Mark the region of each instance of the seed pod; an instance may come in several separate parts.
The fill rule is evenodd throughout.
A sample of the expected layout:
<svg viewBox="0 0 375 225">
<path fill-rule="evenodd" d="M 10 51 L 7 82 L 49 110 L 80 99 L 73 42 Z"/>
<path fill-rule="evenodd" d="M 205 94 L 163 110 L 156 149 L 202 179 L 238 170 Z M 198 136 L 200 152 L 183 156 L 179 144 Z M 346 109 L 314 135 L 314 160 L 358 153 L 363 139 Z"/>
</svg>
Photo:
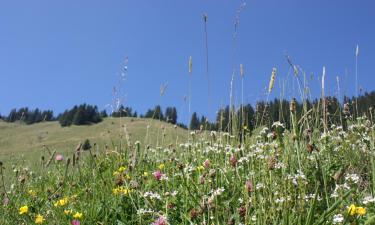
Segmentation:
<svg viewBox="0 0 375 225">
<path fill-rule="evenodd" d="M 199 213 L 198 210 L 197 210 L 194 208 L 190 210 L 190 216 L 191 220 L 193 220 L 198 217 Z"/>
<path fill-rule="evenodd" d="M 297 99 L 293 98 L 290 103 L 290 111 L 291 113 L 295 113 L 296 111 L 296 100 Z"/>
<path fill-rule="evenodd" d="M 271 93 L 272 89 L 273 89 L 276 76 L 276 68 L 273 68 L 269 84 L 268 92 Z"/>
<path fill-rule="evenodd" d="M 190 56 L 189 59 L 189 72 L 191 75 L 192 71 L 192 56 Z"/>
<path fill-rule="evenodd" d="M 267 162 L 268 166 L 268 169 L 271 170 L 275 169 L 276 160 L 274 156 L 270 157 L 268 160 L 268 164 Z"/>
<path fill-rule="evenodd" d="M 242 79 L 244 75 L 244 69 L 243 64 L 240 64 L 240 75 Z"/>
</svg>

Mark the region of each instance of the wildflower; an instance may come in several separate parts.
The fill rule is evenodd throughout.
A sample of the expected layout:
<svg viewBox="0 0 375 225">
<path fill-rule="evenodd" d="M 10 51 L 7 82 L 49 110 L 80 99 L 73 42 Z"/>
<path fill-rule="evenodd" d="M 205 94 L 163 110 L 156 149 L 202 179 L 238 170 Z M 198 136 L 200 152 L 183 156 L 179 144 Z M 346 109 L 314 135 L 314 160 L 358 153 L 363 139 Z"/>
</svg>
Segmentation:
<svg viewBox="0 0 375 225">
<path fill-rule="evenodd" d="M 144 177 L 147 177 L 149 175 L 148 172 L 145 171 L 143 174 Z"/>
<path fill-rule="evenodd" d="M 205 167 L 203 166 L 198 166 L 197 169 L 199 171 L 201 171 L 205 169 Z"/>
<path fill-rule="evenodd" d="M 9 199 L 10 198 L 4 197 L 2 202 L 4 206 L 5 206 L 9 204 Z"/>
<path fill-rule="evenodd" d="M 128 195 L 130 192 L 130 190 L 123 187 L 116 187 L 118 188 L 114 188 L 112 191 L 114 195 Z"/>
<path fill-rule="evenodd" d="M 345 180 L 347 181 L 350 181 L 356 184 L 359 182 L 360 178 L 357 174 L 348 174 L 345 176 Z"/>
<path fill-rule="evenodd" d="M 375 198 L 371 196 L 366 196 L 363 200 L 363 204 L 367 205 L 367 204 L 375 202 Z"/>
<path fill-rule="evenodd" d="M 162 170 L 166 167 L 165 166 L 163 163 L 159 165 L 158 168 L 158 169 Z"/>
<path fill-rule="evenodd" d="M 28 212 L 28 206 L 26 205 L 19 208 L 19 214 L 21 215 L 29 213 Z"/>
<path fill-rule="evenodd" d="M 55 158 L 56 161 L 62 161 L 64 159 L 63 156 L 64 155 L 58 154 L 57 154 Z"/>
<path fill-rule="evenodd" d="M 29 190 L 28 193 L 30 196 L 35 197 L 36 196 L 36 192 L 33 190 Z"/>
<path fill-rule="evenodd" d="M 164 216 L 160 216 L 154 223 L 151 224 L 153 225 L 167 225 L 167 222 Z"/>
<path fill-rule="evenodd" d="M 357 215 L 358 215 L 362 216 L 366 214 L 366 209 L 363 207 L 357 207 L 356 210 Z"/>
<path fill-rule="evenodd" d="M 63 198 L 57 201 L 54 205 L 55 207 L 64 206 L 67 204 L 68 204 L 68 198 L 64 197 L 66 198 Z"/>
<path fill-rule="evenodd" d="M 67 215 L 71 214 L 72 212 L 72 210 L 68 209 L 70 210 L 64 210 L 64 214 Z"/>
<path fill-rule="evenodd" d="M 35 218 L 35 223 L 38 224 L 42 224 L 45 220 L 43 216 L 39 214 L 37 214 Z"/>
<path fill-rule="evenodd" d="M 237 160 L 236 156 L 232 155 L 230 158 L 230 163 L 234 168 L 236 166 L 238 161 Z"/>
<path fill-rule="evenodd" d="M 356 206 L 353 204 L 351 204 L 348 208 L 348 214 L 352 216 L 356 214 Z"/>
<path fill-rule="evenodd" d="M 74 225 L 80 225 L 80 221 L 78 220 L 72 220 L 71 224 Z"/>
<path fill-rule="evenodd" d="M 250 180 L 246 181 L 245 186 L 245 187 L 248 193 L 253 192 L 254 189 L 253 186 L 252 182 Z"/>
<path fill-rule="evenodd" d="M 76 212 L 73 216 L 74 219 L 82 219 L 83 218 L 83 214 L 78 212 Z"/>
<path fill-rule="evenodd" d="M 243 206 L 241 206 L 241 207 L 237 209 L 237 210 L 239 214 L 242 218 L 245 217 L 246 213 L 246 208 Z"/>
<path fill-rule="evenodd" d="M 163 174 L 162 174 L 160 170 L 158 170 L 153 173 L 154 177 L 157 181 L 160 181 L 161 178 Z"/>
<path fill-rule="evenodd" d="M 210 163 L 211 164 L 209 159 L 206 159 L 203 164 L 204 167 L 206 168 L 210 167 Z"/>
<path fill-rule="evenodd" d="M 126 169 L 126 167 L 122 166 L 120 168 L 119 166 L 118 172 L 121 173 L 125 171 Z"/>
<path fill-rule="evenodd" d="M 340 214 L 336 214 L 335 216 L 334 214 L 333 221 L 332 223 L 335 224 L 342 223 L 344 221 L 344 217 Z"/>
</svg>

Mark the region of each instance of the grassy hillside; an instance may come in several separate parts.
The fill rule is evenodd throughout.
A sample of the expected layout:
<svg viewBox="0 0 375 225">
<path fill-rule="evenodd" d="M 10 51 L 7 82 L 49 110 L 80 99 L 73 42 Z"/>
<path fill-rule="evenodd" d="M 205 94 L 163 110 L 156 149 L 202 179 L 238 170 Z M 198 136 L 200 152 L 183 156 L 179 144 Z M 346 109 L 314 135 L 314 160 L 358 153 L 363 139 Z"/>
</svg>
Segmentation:
<svg viewBox="0 0 375 225">
<path fill-rule="evenodd" d="M 68 154 L 69 152 L 73 153 L 78 143 L 82 142 L 86 139 L 89 139 L 92 146 L 96 143 L 99 149 L 104 149 L 106 144 L 109 148 L 113 148 L 122 142 L 126 143 L 127 138 L 131 142 L 140 141 L 142 144 L 154 146 L 158 144 L 165 144 L 174 143 L 178 140 L 186 139 L 188 132 L 180 128 L 175 128 L 173 125 L 150 119 L 126 118 L 106 118 L 104 121 L 98 124 L 87 126 L 81 126 L 61 127 L 58 122 L 46 122 L 30 125 L 26 125 L 18 123 L 7 123 L 0 120 L 0 160 L 6 163 L 11 159 L 13 163 L 23 159 L 27 161 L 32 162 L 40 158 L 43 153 L 47 148 L 58 153 Z"/>
</svg>

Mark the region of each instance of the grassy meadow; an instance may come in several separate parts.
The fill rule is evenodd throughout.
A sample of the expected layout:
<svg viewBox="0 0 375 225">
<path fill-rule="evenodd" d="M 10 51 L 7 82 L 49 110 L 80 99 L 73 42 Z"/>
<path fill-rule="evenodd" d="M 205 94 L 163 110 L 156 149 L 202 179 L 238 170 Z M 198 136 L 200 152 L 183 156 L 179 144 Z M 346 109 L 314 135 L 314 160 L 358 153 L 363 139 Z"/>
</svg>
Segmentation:
<svg viewBox="0 0 375 225">
<path fill-rule="evenodd" d="M 153 120 L 132 119 L 128 118 L 108 119 L 98 125 L 62 128 L 56 123 L 42 123 L 30 126 L 1 123 L 2 179 L 1 191 L 0 224 L 159 224 L 369 224 L 375 224 L 375 186 L 374 141 L 375 129 L 372 121 L 365 117 L 346 120 L 346 126 L 332 125 L 323 129 L 315 128 L 303 129 L 305 125 L 295 123 L 288 131 L 281 122 L 274 122 L 271 127 L 259 127 L 251 132 L 243 126 L 243 140 L 232 133 L 199 130 L 190 132 Z M 98 144 L 85 152 L 76 144 L 86 138 Z M 23 163 L 13 163 L 15 158 L 23 159 Z M 48 146 L 51 151 L 43 150 L 43 145 Z M 51 153 L 56 150 L 59 156 Z M 33 161 L 33 166 L 26 165 Z"/>
<path fill-rule="evenodd" d="M 38 123 L 31 125 L 27 125 L 20 123 L 8 123 L 0 120 L 0 160 L 8 169 L 13 165 L 31 166 L 34 169 L 39 169 L 38 165 L 40 165 L 42 155 L 48 160 L 52 153 L 68 156 L 73 155 L 78 144 L 83 142 L 88 139 L 92 147 L 92 151 L 101 150 L 107 148 L 113 148 L 113 146 L 120 146 L 128 140 L 139 140 L 150 145 L 161 143 L 174 143 L 178 141 L 187 139 L 187 131 L 180 128 L 175 128 L 170 124 L 151 119 L 129 118 L 105 118 L 103 122 L 87 126 L 77 126 L 61 127 L 58 121 Z M 8 177 L 8 172 L 4 175 Z"/>
<path fill-rule="evenodd" d="M 336 105 L 329 100 L 325 79 L 325 66 L 322 77 L 317 79 L 321 85 L 319 98 L 313 101 L 306 73 L 286 56 L 290 68 L 285 83 L 293 81 L 293 93 L 287 105 L 274 101 L 272 116 L 268 105 L 275 83 L 277 70 L 273 67 L 269 83 L 261 94 L 264 108 L 256 106 L 254 116 L 244 115 L 244 67 L 240 63 L 238 73 L 234 66 L 230 84 L 229 105 L 216 122 L 204 121 L 198 129 L 188 130 L 155 119 L 133 118 L 107 118 L 98 124 L 61 127 L 58 122 L 44 122 L 28 125 L 17 122 L 12 123 L 0 122 L 0 225 L 25 225 L 38 224 L 61 225 L 124 225 L 128 224 L 165 225 L 223 225 L 325 225 L 336 224 L 357 225 L 361 224 L 375 225 L 375 141 L 374 108 L 358 111 L 358 101 L 342 104 L 338 100 Z M 191 117 L 191 110 L 193 65 L 191 56 L 188 63 L 187 94 L 184 99 Z M 206 77 L 209 78 L 208 59 L 207 18 L 204 14 L 205 34 Z M 236 50 L 237 26 L 239 22 L 239 15 L 245 4 L 243 3 L 237 12 L 233 40 L 233 56 L 237 55 Z M 122 75 L 119 83 L 123 82 L 127 73 L 127 58 Z M 82 144 L 88 138 L 92 147 L 85 150 Z M 235 75 L 241 80 L 241 89 L 235 87 Z M 202 124 L 214 124 L 216 130 L 212 131 Z M 167 84 L 160 87 L 160 99 L 164 94 Z M 114 102 L 121 103 L 122 96 L 114 96 Z M 238 103 L 237 94 L 241 90 L 241 104 Z M 208 78 L 208 96 L 211 84 Z M 245 122 L 255 127 L 246 127 Z"/>
</svg>

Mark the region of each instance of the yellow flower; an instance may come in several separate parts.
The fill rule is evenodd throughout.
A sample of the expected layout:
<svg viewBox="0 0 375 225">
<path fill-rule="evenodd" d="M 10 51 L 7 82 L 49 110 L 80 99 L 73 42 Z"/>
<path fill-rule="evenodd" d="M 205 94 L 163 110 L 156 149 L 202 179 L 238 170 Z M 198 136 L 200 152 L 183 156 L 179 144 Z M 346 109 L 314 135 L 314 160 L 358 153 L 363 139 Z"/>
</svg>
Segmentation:
<svg viewBox="0 0 375 225">
<path fill-rule="evenodd" d="M 353 204 L 351 204 L 348 208 L 348 214 L 352 216 L 356 214 L 356 206 Z"/>
<path fill-rule="evenodd" d="M 147 177 L 149 175 L 148 172 L 145 171 L 143 174 L 144 177 Z"/>
<path fill-rule="evenodd" d="M 68 202 L 68 198 L 65 197 L 65 198 L 59 200 L 53 205 L 56 207 L 61 206 L 65 206 Z"/>
<path fill-rule="evenodd" d="M 28 193 L 30 195 L 33 197 L 37 196 L 36 195 L 36 192 L 33 190 L 29 190 Z"/>
<path fill-rule="evenodd" d="M 74 219 L 82 219 L 83 215 L 82 213 L 76 212 L 73 216 Z"/>
<path fill-rule="evenodd" d="M 112 190 L 113 194 L 116 195 L 127 195 L 132 191 L 123 187 L 118 187 L 113 189 Z"/>
<path fill-rule="evenodd" d="M 122 166 L 118 169 L 118 173 L 119 171 L 120 173 L 126 170 L 126 167 Z"/>
<path fill-rule="evenodd" d="M 162 170 L 166 167 L 165 166 L 163 163 L 161 164 L 157 167 L 161 170 Z"/>
<path fill-rule="evenodd" d="M 113 172 L 113 176 L 118 176 L 120 173 L 118 171 L 114 171 L 116 172 Z"/>
<path fill-rule="evenodd" d="M 361 216 L 366 214 L 366 209 L 362 207 L 357 207 L 356 209 L 356 213 Z"/>
<path fill-rule="evenodd" d="M 39 214 L 37 214 L 35 218 L 35 223 L 38 224 L 42 224 L 45 220 L 43 216 Z"/>
<path fill-rule="evenodd" d="M 21 215 L 29 213 L 28 212 L 28 206 L 25 205 L 25 206 L 20 207 L 19 210 L 19 214 Z"/>
<path fill-rule="evenodd" d="M 202 166 L 198 166 L 197 169 L 199 171 L 200 171 L 204 170 L 204 166 L 200 165 Z"/>
<path fill-rule="evenodd" d="M 72 210 L 64 210 L 64 214 L 67 215 L 71 214 L 72 212 Z"/>
</svg>

